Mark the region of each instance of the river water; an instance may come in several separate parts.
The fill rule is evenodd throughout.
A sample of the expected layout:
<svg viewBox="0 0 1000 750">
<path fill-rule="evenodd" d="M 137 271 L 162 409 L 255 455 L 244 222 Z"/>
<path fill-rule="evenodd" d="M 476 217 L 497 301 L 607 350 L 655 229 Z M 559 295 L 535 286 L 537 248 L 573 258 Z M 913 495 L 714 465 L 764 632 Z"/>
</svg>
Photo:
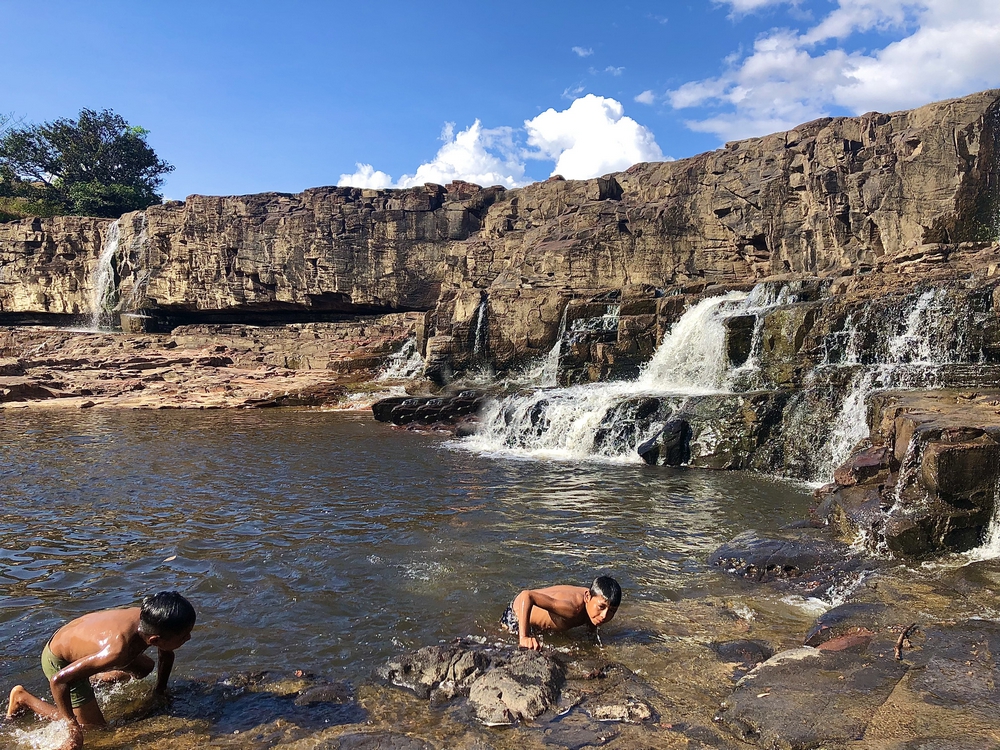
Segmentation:
<svg viewBox="0 0 1000 750">
<path fill-rule="evenodd" d="M 606 643 L 636 638 L 636 623 L 656 623 L 663 603 L 746 594 L 745 589 L 705 563 L 710 551 L 745 528 L 767 531 L 807 514 L 809 489 L 780 480 L 743 475 L 592 461 L 546 462 L 484 456 L 464 449 L 444 437 L 401 432 L 373 421 L 369 413 L 301 411 L 108 411 L 52 412 L 7 410 L 0 419 L 0 689 L 20 682 L 40 696 L 49 692 L 37 664 L 42 645 L 62 622 L 91 610 L 134 605 L 146 593 L 175 588 L 190 598 L 200 615 L 193 639 L 177 653 L 175 680 L 211 681 L 242 672 L 306 670 L 355 684 L 370 680 L 373 668 L 394 654 L 462 636 L 504 640 L 496 621 L 519 589 L 561 582 L 587 582 L 599 573 L 616 576 L 626 593 L 618 617 L 602 629 Z M 789 643 L 809 624 L 808 606 L 787 606 Z M 44 746 L 45 738 L 25 739 L 21 729 L 20 746 Z M 133 747 L 104 738 L 101 747 Z M 554 645 L 574 642 L 562 635 Z"/>
</svg>

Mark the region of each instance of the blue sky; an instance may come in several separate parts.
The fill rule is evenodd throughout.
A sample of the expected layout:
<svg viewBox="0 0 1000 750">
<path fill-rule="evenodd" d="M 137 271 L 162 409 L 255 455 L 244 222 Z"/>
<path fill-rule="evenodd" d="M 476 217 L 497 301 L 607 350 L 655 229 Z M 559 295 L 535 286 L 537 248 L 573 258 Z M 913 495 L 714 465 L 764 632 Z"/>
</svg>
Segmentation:
<svg viewBox="0 0 1000 750">
<path fill-rule="evenodd" d="M 81 108 L 110 109 L 150 131 L 148 142 L 177 169 L 164 182 L 165 197 L 283 191 L 333 184 L 384 187 L 461 179 L 514 186 L 560 173 L 569 178 L 595 177 L 638 161 L 688 157 L 732 139 L 774 132 L 823 115 L 892 111 L 1000 85 L 1000 3 L 995 0 L 703 0 L 688 2 L 542 2 L 520 5 L 460 2 L 224 1 L 0 0 L 6 70 L 0 78 L 0 110 L 33 123 L 75 116 Z"/>
</svg>

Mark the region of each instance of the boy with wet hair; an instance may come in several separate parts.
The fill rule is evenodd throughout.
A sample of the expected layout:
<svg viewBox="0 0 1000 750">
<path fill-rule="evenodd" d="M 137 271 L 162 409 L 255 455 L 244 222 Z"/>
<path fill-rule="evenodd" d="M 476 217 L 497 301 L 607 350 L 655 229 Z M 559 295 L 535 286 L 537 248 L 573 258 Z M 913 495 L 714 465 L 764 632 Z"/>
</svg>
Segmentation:
<svg viewBox="0 0 1000 750">
<path fill-rule="evenodd" d="M 42 651 L 42 669 L 49 681 L 54 705 L 32 695 L 21 685 L 14 686 L 10 694 L 7 716 L 10 720 L 25 708 L 44 718 L 69 721 L 71 737 L 59 750 L 76 750 L 83 745 L 82 727 L 104 727 L 107 723 L 97 702 L 91 682 L 107 683 L 146 678 L 156 665 L 143 652 L 153 645 L 158 649 L 157 678 L 154 693 L 163 696 L 174 660 L 174 651 L 189 640 L 196 620 L 196 613 L 191 604 L 177 592 L 165 591 L 144 598 L 140 607 L 106 610 L 86 614 L 66 624 L 53 635 Z"/>
<path fill-rule="evenodd" d="M 615 579 L 603 575 L 595 579 L 590 588 L 570 585 L 558 585 L 520 592 L 507 608 L 500 623 L 514 634 L 519 635 L 519 647 L 538 650 L 542 647 L 532 633 L 539 631 L 562 632 L 581 625 L 586 625 L 596 634 L 597 627 L 613 618 L 620 604 L 622 595 L 621 587 Z"/>
</svg>

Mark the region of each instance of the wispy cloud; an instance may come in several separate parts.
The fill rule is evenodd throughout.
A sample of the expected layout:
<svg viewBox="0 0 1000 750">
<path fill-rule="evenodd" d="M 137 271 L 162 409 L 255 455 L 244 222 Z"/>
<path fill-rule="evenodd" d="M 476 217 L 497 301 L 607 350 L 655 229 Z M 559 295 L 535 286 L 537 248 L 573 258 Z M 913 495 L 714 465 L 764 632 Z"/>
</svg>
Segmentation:
<svg viewBox="0 0 1000 750">
<path fill-rule="evenodd" d="M 578 46 L 572 47 L 572 51 L 576 53 L 580 58 L 587 57 L 593 55 L 594 51 L 592 48 L 586 48 Z"/>
<path fill-rule="evenodd" d="M 633 98 L 638 103 L 649 105 L 653 104 L 657 98 L 652 90 L 645 90 Z"/>
<path fill-rule="evenodd" d="M 624 66 L 617 67 L 613 66 L 609 66 L 605 68 L 604 72 L 609 73 L 614 76 L 621 76 L 625 69 Z"/>
<path fill-rule="evenodd" d="M 750 13 L 766 7 L 786 4 L 796 6 L 799 4 L 799 0 L 714 0 L 718 4 L 731 6 L 733 15 L 740 15 Z"/>
<path fill-rule="evenodd" d="M 840 109 L 856 113 L 873 110 L 890 111 L 1000 85 L 1000 4 L 993 0 L 838 0 L 838 6 L 813 26 L 804 30 L 776 29 L 757 39 L 750 54 L 734 54 L 727 59 L 727 70 L 717 77 L 689 82 L 666 94 L 674 108 L 706 107 L 717 111 L 687 123 L 692 130 L 714 133 L 726 141 L 784 129 Z M 874 31 L 895 36 L 895 40 L 875 49 L 863 49 L 856 35 Z M 728 0 L 734 11 L 745 12 L 787 0 Z"/>
</svg>

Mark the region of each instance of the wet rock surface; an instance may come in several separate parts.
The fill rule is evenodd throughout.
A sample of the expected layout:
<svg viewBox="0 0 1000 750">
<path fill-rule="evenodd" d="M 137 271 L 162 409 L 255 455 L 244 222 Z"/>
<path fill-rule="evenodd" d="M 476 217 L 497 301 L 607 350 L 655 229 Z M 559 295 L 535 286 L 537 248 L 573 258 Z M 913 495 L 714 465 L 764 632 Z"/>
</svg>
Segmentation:
<svg viewBox="0 0 1000 750">
<path fill-rule="evenodd" d="M 508 725 L 537 718 L 553 704 L 565 679 L 565 666 L 550 655 L 536 652 L 481 647 L 470 644 L 457 643 L 446 646 L 430 646 L 392 660 L 377 670 L 379 677 L 397 686 L 411 690 L 419 697 L 439 706 L 459 696 L 467 696 L 470 708 L 477 719 L 487 726 Z"/>
<path fill-rule="evenodd" d="M 835 483 L 823 490 L 818 513 L 833 523 L 845 536 L 865 535 L 873 546 L 881 544 L 893 552 L 912 557 L 924 557 L 945 552 L 969 550 L 981 544 L 995 512 L 1000 469 L 1000 390 L 967 390 L 943 389 L 936 391 L 889 391 L 873 396 L 873 425 L 869 439 L 875 445 L 854 454 L 834 475 Z"/>
<path fill-rule="evenodd" d="M 805 594 L 820 596 L 858 576 L 870 565 L 856 556 L 846 544 L 821 538 L 802 536 L 784 538 L 764 537 L 753 531 L 745 531 L 719 548 L 710 556 L 709 563 L 747 580 L 759 583 L 784 582 Z"/>
<path fill-rule="evenodd" d="M 779 653 L 742 678 L 735 692 L 725 703 L 717 719 L 737 736 L 760 747 L 798 750 L 861 739 L 874 714 L 883 705 L 909 668 L 890 657 L 878 659 L 850 652 L 825 652 L 807 647 L 798 649 Z"/>
<path fill-rule="evenodd" d="M 415 652 L 403 654 L 391 660 L 377 670 L 378 676 L 394 685 L 411 690 L 420 698 L 437 703 L 446 702 L 459 695 L 468 695 L 470 685 L 503 658 L 496 650 L 478 648 L 457 643 L 445 646 L 429 646 Z"/>
<path fill-rule="evenodd" d="M 470 423 L 486 401 L 486 395 L 481 392 L 467 390 L 454 395 L 415 397 L 410 396 L 392 397 L 378 401 L 371 406 L 375 420 L 402 426 L 412 424 L 456 428 L 463 423 Z"/>
<path fill-rule="evenodd" d="M 519 651 L 510 656 L 508 660 L 490 670 L 472 683 L 469 689 L 469 702 L 477 719 L 488 726 L 506 725 L 535 719 L 547 710 L 557 698 L 565 678 L 565 667 L 549 655 L 535 652 Z"/>
<path fill-rule="evenodd" d="M 996 681 L 998 665 L 995 658 L 1000 626 L 994 622 L 968 620 L 913 630 L 899 653 L 900 627 L 890 627 L 854 642 L 853 647 L 834 651 L 805 647 L 777 654 L 744 677 L 718 715 L 719 722 L 739 737 L 759 747 L 795 750 L 820 747 L 893 748 L 940 747 L 944 737 L 926 736 L 934 722 L 941 721 L 945 710 L 954 712 L 947 722 L 958 734 L 955 747 L 993 747 L 1000 739 L 996 726 L 998 710 Z"/>
</svg>

